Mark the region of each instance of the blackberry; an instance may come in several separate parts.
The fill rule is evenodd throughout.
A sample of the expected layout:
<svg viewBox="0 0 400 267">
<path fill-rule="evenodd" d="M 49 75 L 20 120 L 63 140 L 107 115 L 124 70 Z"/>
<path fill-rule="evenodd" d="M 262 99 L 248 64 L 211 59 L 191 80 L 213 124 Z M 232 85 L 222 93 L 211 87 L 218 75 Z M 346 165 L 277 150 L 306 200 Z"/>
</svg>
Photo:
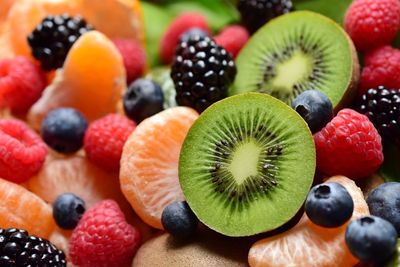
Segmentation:
<svg viewBox="0 0 400 267">
<path fill-rule="evenodd" d="M 379 88 L 373 88 L 369 89 L 366 93 L 362 95 L 359 105 L 359 111 L 367 116 L 370 120 L 375 126 L 384 141 L 390 141 L 398 143 L 400 134 L 400 90 L 395 90 L 387 89 L 382 86 L 377 87 Z"/>
<path fill-rule="evenodd" d="M 31 47 L 32 55 L 41 62 L 42 67 L 45 71 L 62 67 L 63 64 L 68 52 L 77 39 L 84 33 L 93 29 L 84 19 L 78 16 L 74 17 L 64 14 L 65 15 L 52 16 L 48 16 L 42 20 L 28 37 L 28 42 Z"/>
<path fill-rule="evenodd" d="M 41 238 L 28 234 L 27 231 L 15 228 L 5 229 L 0 229 L 0 266 L 13 266 L 20 267 L 18 266 L 43 267 L 62 267 L 66 266 L 65 253 L 59 250 L 50 242 Z"/>
<path fill-rule="evenodd" d="M 293 10 L 293 5 L 291 0 L 239 0 L 237 6 L 241 16 L 241 21 L 244 26 L 248 29 L 250 33 L 254 33 L 267 22 L 272 19 L 283 14 L 288 13 Z"/>
<path fill-rule="evenodd" d="M 171 76 L 174 82 L 176 91 L 176 100 L 179 105 L 189 106 L 201 112 L 213 103 L 226 97 L 228 88 L 233 81 L 236 74 L 236 69 L 234 61 L 226 50 L 216 44 L 209 36 L 191 35 L 188 39 L 180 42 L 177 48 L 171 71 Z"/>
</svg>

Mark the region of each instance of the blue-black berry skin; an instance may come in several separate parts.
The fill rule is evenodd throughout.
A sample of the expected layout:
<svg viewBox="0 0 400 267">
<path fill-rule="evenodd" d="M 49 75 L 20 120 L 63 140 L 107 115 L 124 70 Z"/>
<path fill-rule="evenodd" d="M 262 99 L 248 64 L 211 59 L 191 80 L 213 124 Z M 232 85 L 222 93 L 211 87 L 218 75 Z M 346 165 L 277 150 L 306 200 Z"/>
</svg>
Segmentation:
<svg viewBox="0 0 400 267">
<path fill-rule="evenodd" d="M 147 118 L 163 110 L 163 104 L 164 98 L 161 86 L 155 82 L 149 79 L 138 79 L 131 84 L 128 89 L 124 95 L 123 101 L 123 105 L 125 113 L 128 117 L 138 123 Z"/>
<path fill-rule="evenodd" d="M 346 244 L 353 255 L 362 261 L 380 263 L 386 260 L 396 251 L 397 233 L 393 225 L 389 222 L 381 218 L 374 216 L 366 216 L 353 221 L 349 224 L 346 230 L 345 237 Z"/>
<path fill-rule="evenodd" d="M 86 118 L 78 111 L 72 108 L 58 108 L 48 113 L 42 124 L 41 132 L 43 140 L 45 141 L 47 145 L 56 151 L 62 153 L 72 153 L 78 151 L 83 145 L 83 140 L 85 132 L 88 126 Z"/>
<path fill-rule="evenodd" d="M 53 204 L 53 216 L 58 226 L 64 229 L 74 229 L 83 215 L 86 209 L 85 207 L 85 203 L 82 199 L 75 195 L 71 193 L 64 193 L 57 198 Z"/>
<path fill-rule="evenodd" d="M 193 36 L 205 37 L 209 36 L 207 32 L 206 32 L 202 29 L 198 28 L 194 27 L 196 28 L 192 28 L 187 31 L 180 36 L 180 42 L 186 42 L 190 39 L 195 37 Z"/>
<path fill-rule="evenodd" d="M 305 203 L 305 211 L 310 220 L 314 223 L 323 227 L 332 228 L 341 226 L 351 218 L 354 208 L 354 204 L 351 196 L 348 192 L 345 187 L 337 183 L 331 182 L 333 183 L 326 183 L 314 186 L 309 193 Z"/>
<path fill-rule="evenodd" d="M 165 208 L 162 213 L 161 221 L 163 226 L 165 230 L 175 237 L 179 239 L 187 239 L 191 237 L 195 234 L 197 228 L 198 222 L 197 218 L 190 208 L 186 202 L 174 202 Z"/>
<path fill-rule="evenodd" d="M 329 98 L 325 94 L 320 91 L 316 90 L 307 90 L 298 95 L 296 99 L 292 103 L 292 108 L 298 112 L 303 118 L 307 123 L 312 133 L 316 133 L 324 127 L 331 121 L 334 115 L 333 110 L 332 104 Z"/>
<path fill-rule="evenodd" d="M 396 229 L 399 236 L 400 234 L 400 182 L 388 182 L 390 183 L 385 183 L 376 188 L 368 195 L 367 202 L 371 215 L 377 216 L 382 218 L 390 222 Z"/>
</svg>

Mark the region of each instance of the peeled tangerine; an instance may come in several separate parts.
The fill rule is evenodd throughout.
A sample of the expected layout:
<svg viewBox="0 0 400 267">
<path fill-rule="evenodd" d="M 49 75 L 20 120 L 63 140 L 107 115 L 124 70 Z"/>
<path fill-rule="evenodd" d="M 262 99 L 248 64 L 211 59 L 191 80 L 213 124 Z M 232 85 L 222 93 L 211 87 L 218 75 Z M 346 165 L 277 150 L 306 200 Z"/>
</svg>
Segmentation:
<svg viewBox="0 0 400 267">
<path fill-rule="evenodd" d="M 126 87 L 126 76 L 122 58 L 119 52 L 110 39 L 100 32 L 94 31 L 90 31 L 81 36 L 78 40 L 72 47 L 65 61 L 63 68 L 57 71 L 56 76 L 53 81 L 45 90 L 42 97 L 32 107 L 28 115 L 28 120 L 32 127 L 39 129 L 44 116 L 50 111 L 55 108 L 66 106 L 75 108 L 82 112 L 89 121 L 96 119 L 110 113 L 116 112 L 118 103 Z"/>
<path fill-rule="evenodd" d="M 4 24 L 6 28 L 5 33 L 6 38 L 12 49 L 18 55 L 30 56 L 30 49 L 26 39 L 28 35 L 42 19 L 48 15 L 54 15 L 66 13 L 73 16 L 79 15 L 85 18 L 96 29 L 104 33 L 110 38 L 130 38 L 143 43 L 144 39 L 144 33 L 142 19 L 142 13 L 139 0 L 43 0 L 0 0 L 0 23 L 1 17 L 5 15 L 12 2 L 14 2 L 9 11 Z M 0 52 L 0 58 L 4 57 Z"/>
<path fill-rule="evenodd" d="M 299 223 L 290 230 L 281 234 L 264 239 L 257 242 L 252 246 L 249 252 L 248 259 L 250 266 L 255 267 L 301 267 L 305 266 L 310 267 L 350 267 L 354 266 L 359 262 L 351 254 L 346 245 L 344 235 L 348 222 L 339 228 L 322 228 L 312 223 L 305 213 Z M 353 199 L 354 203 L 354 211 L 351 220 L 370 214 L 369 213 L 368 207 L 364 199 L 362 191 L 356 185 L 353 181 L 343 176 L 336 176 L 329 179 L 327 182 L 336 182 L 346 187 Z"/>
<path fill-rule="evenodd" d="M 31 234 L 47 239 L 54 229 L 55 225 L 52 215 L 52 209 L 50 205 L 37 196 L 20 185 L 4 180 L 0 178 L 0 228 L 19 228 L 27 230 Z"/>
<path fill-rule="evenodd" d="M 158 229 L 162 229 L 161 216 L 163 209 L 169 204 L 175 201 L 180 201 L 185 200 L 179 184 L 178 171 L 178 166 L 180 150 L 187 133 L 191 126 L 198 117 L 197 112 L 192 109 L 185 107 L 174 107 L 159 113 L 141 122 L 130 136 L 124 146 L 121 161 L 120 182 L 123 193 L 135 211 L 144 222 Z"/>
</svg>

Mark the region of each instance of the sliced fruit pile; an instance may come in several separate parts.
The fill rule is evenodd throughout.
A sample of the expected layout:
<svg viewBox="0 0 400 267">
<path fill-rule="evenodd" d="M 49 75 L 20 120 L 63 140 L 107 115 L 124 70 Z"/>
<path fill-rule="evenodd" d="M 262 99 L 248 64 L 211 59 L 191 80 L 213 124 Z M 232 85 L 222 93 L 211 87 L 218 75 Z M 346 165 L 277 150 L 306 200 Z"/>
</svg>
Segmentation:
<svg viewBox="0 0 400 267">
<path fill-rule="evenodd" d="M 400 30 L 400 3 L 396 0 L 358 0 L 351 3 L 327 3 L 322 1 L 260 0 L 225 1 L 221 0 L 162 1 L 116 0 L 0 0 L 0 266 L 64 267 L 187 266 L 279 266 L 335 267 L 399 266 L 400 202 L 400 179 L 392 176 L 392 182 L 384 182 L 382 166 L 399 165 L 388 157 L 387 148 L 400 155 L 400 51 L 394 46 Z"/>
</svg>

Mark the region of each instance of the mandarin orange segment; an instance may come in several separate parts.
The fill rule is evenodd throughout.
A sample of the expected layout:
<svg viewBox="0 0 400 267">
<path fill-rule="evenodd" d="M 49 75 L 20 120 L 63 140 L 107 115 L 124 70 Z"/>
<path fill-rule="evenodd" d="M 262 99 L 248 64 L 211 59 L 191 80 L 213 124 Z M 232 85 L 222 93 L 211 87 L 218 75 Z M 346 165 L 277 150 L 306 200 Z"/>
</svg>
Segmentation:
<svg viewBox="0 0 400 267">
<path fill-rule="evenodd" d="M 19 228 L 27 230 L 31 234 L 37 235 L 44 238 L 48 238 L 55 226 L 52 214 L 52 208 L 40 198 L 23 187 L 19 185 L 9 182 L 0 178 L 0 228 Z"/>
<path fill-rule="evenodd" d="M 324 228 L 314 225 L 304 213 L 299 223 L 294 227 L 288 231 L 275 236 L 263 239 L 255 243 L 249 251 L 248 260 L 251 267 L 282 267 L 286 266 L 329 267 L 352 267 L 359 261 L 352 256 L 345 243 L 344 234 L 348 223 L 338 228 Z M 336 182 L 341 184 L 346 187 L 353 199 L 354 203 L 354 211 L 351 219 L 355 219 L 369 214 L 368 207 L 364 199 L 362 192 L 351 179 L 341 176 L 329 178 L 327 182 Z"/>
<path fill-rule="evenodd" d="M 120 181 L 122 190 L 125 196 L 136 212 L 143 221 L 156 228 L 162 229 L 161 220 L 161 213 L 166 206 L 174 201 L 183 200 L 184 198 L 180 188 L 178 177 L 178 166 L 180 150 L 187 132 L 198 116 L 197 112 L 187 107 L 175 107 L 164 111 L 149 118 L 140 123 L 125 143 L 121 160 Z"/>
<path fill-rule="evenodd" d="M 38 175 L 30 179 L 27 184 L 27 188 L 31 191 L 36 194 L 49 203 L 53 203 L 56 198 L 62 193 L 71 192 L 82 198 L 85 202 L 87 208 L 100 201 L 106 199 L 113 199 L 117 201 L 130 223 L 140 228 L 145 239 L 149 238 L 151 234 L 150 228 L 140 221 L 133 211 L 129 204 L 125 199 L 122 193 L 119 185 L 118 174 L 107 172 L 97 167 L 89 162 L 84 155 L 77 154 L 70 156 L 61 156 L 54 153 L 48 156 L 44 165 Z"/>
<path fill-rule="evenodd" d="M 81 36 L 71 49 L 65 61 L 63 69 L 58 70 L 53 81 L 45 90 L 42 97 L 32 107 L 28 115 L 28 120 L 34 128 L 39 129 L 44 116 L 50 111 L 55 108 L 65 106 L 76 108 L 84 114 L 89 121 L 96 119 L 105 115 L 116 111 L 118 103 L 122 97 L 122 94 L 126 87 L 126 76 L 122 58 L 119 52 L 112 42 L 106 36 L 99 32 L 95 31 L 91 31 Z"/>
</svg>

